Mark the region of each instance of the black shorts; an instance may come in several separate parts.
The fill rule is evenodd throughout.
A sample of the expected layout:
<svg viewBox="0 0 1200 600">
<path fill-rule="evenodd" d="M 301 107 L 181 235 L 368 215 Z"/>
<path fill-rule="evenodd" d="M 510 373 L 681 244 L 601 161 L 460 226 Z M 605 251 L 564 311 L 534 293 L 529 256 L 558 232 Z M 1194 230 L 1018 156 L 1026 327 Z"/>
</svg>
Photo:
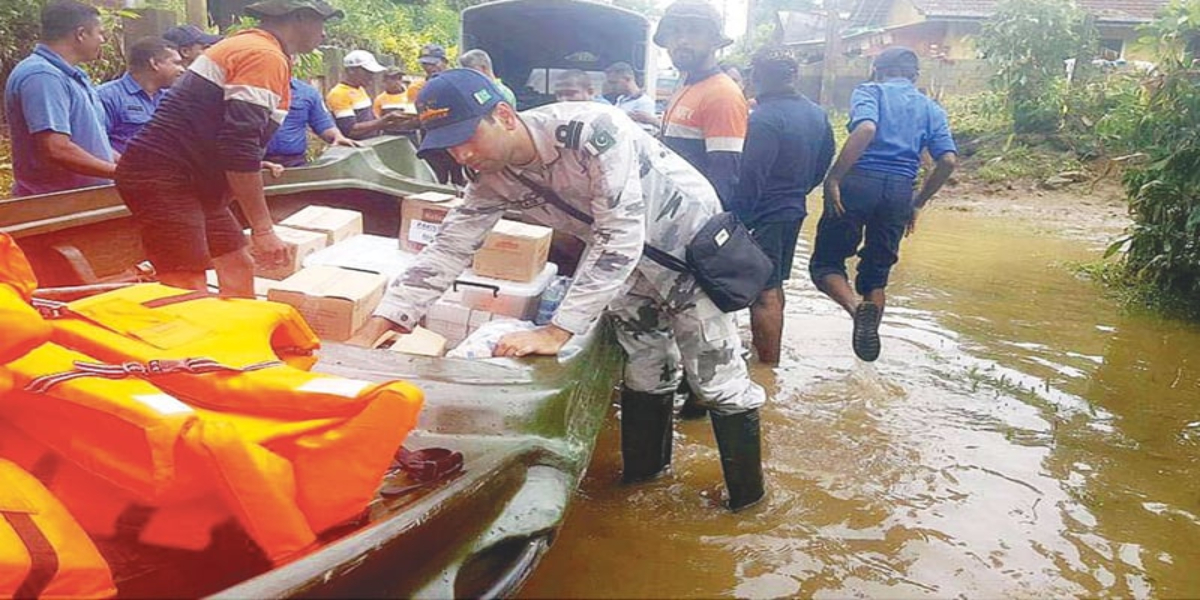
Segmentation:
<svg viewBox="0 0 1200 600">
<path fill-rule="evenodd" d="M 115 180 L 117 191 L 140 227 L 143 246 L 149 260 L 159 272 L 201 272 L 212 267 L 212 259 L 240 250 L 248 244 L 243 229 L 230 208 L 232 200 L 222 182 L 198 182 L 188 174 L 166 168 L 143 169 L 129 165 L 124 156 L 116 169 Z M 134 160 L 135 166 L 146 161 Z"/>
<path fill-rule="evenodd" d="M 765 289 L 773 289 L 782 287 L 782 282 L 790 278 L 799 231 L 803 222 L 803 217 L 797 220 L 763 223 L 756 226 L 752 232 L 753 237 L 773 263 L 774 269 Z"/>
</svg>

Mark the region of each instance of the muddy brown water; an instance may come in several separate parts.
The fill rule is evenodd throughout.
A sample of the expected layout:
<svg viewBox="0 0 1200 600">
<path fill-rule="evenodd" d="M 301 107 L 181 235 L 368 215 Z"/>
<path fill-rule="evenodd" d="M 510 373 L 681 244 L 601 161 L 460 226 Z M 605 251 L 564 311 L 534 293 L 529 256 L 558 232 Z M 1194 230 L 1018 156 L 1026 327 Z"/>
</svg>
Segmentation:
<svg viewBox="0 0 1200 600">
<path fill-rule="evenodd" d="M 603 432 L 591 466 L 561 535 L 521 595 L 530 598 L 609 597 L 937 597 L 1200 597 L 1200 397 L 1200 327 L 1126 310 L 1071 273 L 1068 263 L 1098 258 L 1102 239 L 1048 234 L 1035 224 L 942 209 L 924 216 L 918 234 L 905 242 L 882 329 L 884 354 L 873 366 L 855 360 L 849 346 L 850 319 L 814 290 L 805 273 L 814 224 L 807 222 L 788 296 L 784 360 L 777 370 L 754 365 L 754 377 L 772 393 L 764 415 L 769 501 L 739 516 L 714 508 L 722 491 L 718 458 L 707 421 L 678 425 L 673 478 L 634 487 L 619 486 L 619 433 L 614 414 Z"/>
</svg>

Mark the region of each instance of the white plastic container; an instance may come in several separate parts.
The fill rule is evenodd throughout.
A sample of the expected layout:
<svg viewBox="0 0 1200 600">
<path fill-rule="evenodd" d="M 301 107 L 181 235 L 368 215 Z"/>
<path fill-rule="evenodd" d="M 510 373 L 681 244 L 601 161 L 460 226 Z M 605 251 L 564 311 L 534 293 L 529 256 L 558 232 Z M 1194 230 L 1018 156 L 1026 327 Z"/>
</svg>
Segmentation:
<svg viewBox="0 0 1200 600">
<path fill-rule="evenodd" d="M 541 295 L 556 276 L 558 271 L 557 264 L 547 263 L 540 275 L 530 282 L 518 282 L 482 277 L 477 275 L 468 268 L 455 282 L 454 289 L 461 292 L 463 305 L 486 311 L 498 316 L 508 316 L 523 320 L 531 320 L 536 314 Z"/>
<path fill-rule="evenodd" d="M 377 273 L 385 276 L 391 282 L 404 273 L 414 262 L 416 255 L 399 249 L 395 238 L 370 235 L 357 235 L 315 252 L 307 256 L 303 262 L 303 267 L 328 266 Z"/>
</svg>

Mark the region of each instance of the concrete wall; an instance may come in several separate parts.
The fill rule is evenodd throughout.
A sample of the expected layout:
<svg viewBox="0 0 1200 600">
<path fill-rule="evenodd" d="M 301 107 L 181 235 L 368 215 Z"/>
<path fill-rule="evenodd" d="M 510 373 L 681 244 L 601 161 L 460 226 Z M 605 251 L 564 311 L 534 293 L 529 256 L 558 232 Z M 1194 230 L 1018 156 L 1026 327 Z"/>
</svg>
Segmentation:
<svg viewBox="0 0 1200 600">
<path fill-rule="evenodd" d="M 922 72 L 917 85 L 935 98 L 978 93 L 988 89 L 988 81 L 993 72 L 993 67 L 981 60 L 967 60 L 945 61 L 926 59 L 922 61 Z M 855 86 L 867 80 L 870 73 L 870 61 L 866 59 L 853 59 L 838 67 L 834 87 L 833 101 L 835 109 L 848 109 L 850 96 Z M 823 65 L 819 62 L 801 66 L 799 77 L 799 88 L 804 94 L 813 99 L 819 98 Z"/>
</svg>

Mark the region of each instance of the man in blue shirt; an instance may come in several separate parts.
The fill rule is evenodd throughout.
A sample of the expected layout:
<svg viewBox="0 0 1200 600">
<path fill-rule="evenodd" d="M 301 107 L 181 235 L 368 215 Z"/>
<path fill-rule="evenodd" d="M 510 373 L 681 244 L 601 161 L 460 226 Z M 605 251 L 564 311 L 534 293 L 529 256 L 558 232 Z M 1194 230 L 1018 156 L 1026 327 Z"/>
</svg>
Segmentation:
<svg viewBox="0 0 1200 600">
<path fill-rule="evenodd" d="M 783 281 L 789 279 L 799 231 L 807 212 L 806 195 L 820 184 L 832 161 L 835 145 L 831 126 L 824 111 L 794 88 L 799 65 L 785 50 L 769 47 L 755 54 L 751 78 L 757 93 L 758 108 L 750 114 L 738 181 L 734 194 L 726 206 L 751 228 L 755 238 L 774 264 L 774 273 L 750 310 L 753 341 L 760 362 L 773 365 L 779 362 L 784 314 Z"/>
<path fill-rule="evenodd" d="M 91 81 L 78 64 L 97 60 L 106 38 L 96 8 L 72 0 L 61 0 L 47 4 L 41 13 L 41 41 L 30 56 L 22 60 L 11 72 L 5 88 L 5 109 L 12 139 L 14 185 L 13 194 L 19 196 L 39 194 L 111 183 L 115 167 L 115 156 L 105 132 L 103 111 Z"/>
<path fill-rule="evenodd" d="M 660 122 L 655 113 L 655 105 L 654 100 L 644 93 L 637 83 L 635 69 L 627 62 L 617 62 L 606 68 L 605 75 L 610 90 L 616 94 L 612 101 L 613 105 L 623 110 L 630 118 L 649 131 L 654 132 L 658 130 Z"/>
<path fill-rule="evenodd" d="M 328 144 L 346 146 L 358 146 L 358 143 L 344 136 L 337 126 L 333 117 L 325 105 L 318 90 L 313 86 L 293 76 L 290 81 L 291 101 L 287 116 L 267 145 L 265 160 L 286 167 L 299 167 L 307 164 L 307 130 L 311 130 Z"/>
<path fill-rule="evenodd" d="M 101 85 L 97 91 L 106 115 L 106 127 L 111 145 L 116 152 L 124 154 L 128 141 L 149 121 L 167 90 L 184 71 L 181 56 L 164 38 L 149 37 L 139 40 L 129 47 L 127 61 L 127 71 L 121 78 Z"/>
<path fill-rule="evenodd" d="M 854 318 L 852 346 L 859 359 L 873 362 L 881 352 L 878 330 L 886 302 L 885 290 L 892 266 L 898 261 L 898 250 L 902 237 L 913 232 L 919 211 L 943 185 L 955 168 L 957 152 L 945 111 L 915 88 L 919 67 L 917 55 L 908 48 L 890 47 L 874 59 L 872 81 L 858 86 L 852 93 L 849 128 L 851 133 L 824 183 L 825 204 L 810 265 L 810 273 L 818 288 L 837 302 Z M 936 163 L 914 199 L 913 192 L 922 152 L 927 150 Z M 860 257 L 854 289 L 849 286 L 844 261 L 857 252 Z"/>
</svg>

